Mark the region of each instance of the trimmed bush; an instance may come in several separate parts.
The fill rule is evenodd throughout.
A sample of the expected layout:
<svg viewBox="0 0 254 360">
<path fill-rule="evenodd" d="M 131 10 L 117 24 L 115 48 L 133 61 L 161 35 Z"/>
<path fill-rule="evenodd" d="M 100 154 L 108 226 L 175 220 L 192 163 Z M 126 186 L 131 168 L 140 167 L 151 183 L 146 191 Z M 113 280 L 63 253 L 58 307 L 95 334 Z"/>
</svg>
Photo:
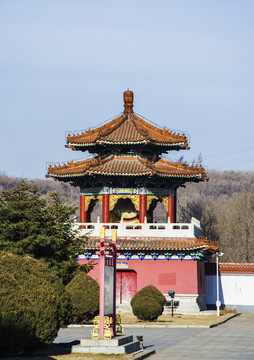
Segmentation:
<svg viewBox="0 0 254 360">
<path fill-rule="evenodd" d="M 163 308 L 166 303 L 166 299 L 164 295 L 155 287 L 152 285 L 148 285 L 137 292 L 131 300 L 131 306 L 133 306 L 135 301 L 137 300 L 144 297 L 148 297 L 152 298 L 158 302 Z"/>
<path fill-rule="evenodd" d="M 0 265 L 0 356 L 13 355 L 24 350 L 28 349 L 35 340 L 36 324 L 36 318 L 32 306 L 23 290 L 18 284 L 17 280 Z"/>
<path fill-rule="evenodd" d="M 163 314 L 164 306 L 166 303 L 166 299 L 164 295 L 155 287 L 152 284 L 143 288 L 135 294 L 130 303 L 132 307 L 133 314 L 140 320 L 153 321 L 157 319 L 159 315 Z"/>
<path fill-rule="evenodd" d="M 153 321 L 157 319 L 159 315 L 161 315 L 163 311 L 163 306 L 161 306 L 157 300 L 151 297 L 144 296 L 146 297 L 141 297 L 135 301 L 132 307 L 133 313 L 140 320 L 149 321 Z"/>
<path fill-rule="evenodd" d="M 66 287 L 66 288 L 70 295 L 73 307 L 73 322 L 78 323 L 86 322 L 94 318 L 99 312 L 99 284 L 88 275 L 83 272 L 79 272 L 71 281 Z"/>
<path fill-rule="evenodd" d="M 35 333 L 31 346 L 37 346 L 51 343 L 57 335 L 59 329 L 70 322 L 72 314 L 72 307 L 70 297 L 61 281 L 56 275 L 52 273 L 46 265 L 40 261 L 30 257 L 23 257 L 9 253 L 2 252 L 0 255 L 0 267 L 5 269 L 16 281 L 17 285 L 22 291 L 17 293 L 13 292 L 11 288 L 9 296 L 17 308 L 22 301 L 24 293 L 27 303 L 31 306 L 36 320 Z M 7 291 L 2 300 L 0 308 L 0 314 L 6 316 L 3 304 L 7 298 Z M 24 311 L 25 320 L 30 317 L 29 305 Z M 6 287 L 6 282 L 2 279 L 1 288 Z M 31 324 L 35 321 L 31 315 Z M 11 316 L 9 310 L 6 312 Z"/>
</svg>

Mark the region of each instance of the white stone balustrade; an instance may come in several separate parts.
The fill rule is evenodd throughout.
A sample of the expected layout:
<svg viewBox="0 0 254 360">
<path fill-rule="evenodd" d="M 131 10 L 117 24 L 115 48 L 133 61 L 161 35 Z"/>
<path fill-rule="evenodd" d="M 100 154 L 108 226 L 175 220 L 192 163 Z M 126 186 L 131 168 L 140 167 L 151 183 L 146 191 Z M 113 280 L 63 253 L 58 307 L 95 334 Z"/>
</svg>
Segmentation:
<svg viewBox="0 0 254 360">
<path fill-rule="evenodd" d="M 117 229 L 117 237 L 133 237 L 137 238 L 142 237 L 152 237 L 167 238 L 171 237 L 178 238 L 198 238 L 201 234 L 200 222 L 194 218 L 191 219 L 191 223 L 146 223 L 125 223 L 122 221 L 119 223 L 101 223 L 99 217 L 96 223 L 76 223 L 74 227 L 81 227 L 81 234 L 83 235 L 88 234 L 94 237 L 100 237 L 100 228 L 104 226 L 105 228 L 105 237 L 111 237 L 112 233 L 112 229 Z"/>
</svg>

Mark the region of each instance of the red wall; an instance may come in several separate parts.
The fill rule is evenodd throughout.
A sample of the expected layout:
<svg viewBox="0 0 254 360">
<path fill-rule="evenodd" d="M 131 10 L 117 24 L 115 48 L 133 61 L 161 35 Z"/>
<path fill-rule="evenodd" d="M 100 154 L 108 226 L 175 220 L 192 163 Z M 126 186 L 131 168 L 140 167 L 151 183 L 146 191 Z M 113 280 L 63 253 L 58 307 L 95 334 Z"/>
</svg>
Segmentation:
<svg viewBox="0 0 254 360">
<path fill-rule="evenodd" d="M 151 284 L 158 288 L 162 293 L 166 294 L 171 289 L 175 290 L 175 294 L 205 294 L 205 287 L 204 264 L 198 261 L 186 260 L 142 260 L 119 260 L 118 263 L 122 263 L 125 267 L 124 271 L 127 271 L 127 269 L 136 271 L 137 275 L 137 291 L 146 286 Z M 88 274 L 99 283 L 99 267 L 98 265 Z M 86 260 L 81 260 L 80 263 L 86 263 Z M 122 269 L 118 269 L 119 272 Z"/>
<path fill-rule="evenodd" d="M 172 261 L 154 260 L 134 260 L 129 262 L 129 267 L 137 272 L 137 289 L 138 291 L 145 286 L 152 284 L 159 289 L 162 293 L 166 294 L 171 289 L 175 290 L 175 294 L 197 294 L 197 269 L 196 262 L 192 261 L 184 261 L 176 260 Z"/>
</svg>

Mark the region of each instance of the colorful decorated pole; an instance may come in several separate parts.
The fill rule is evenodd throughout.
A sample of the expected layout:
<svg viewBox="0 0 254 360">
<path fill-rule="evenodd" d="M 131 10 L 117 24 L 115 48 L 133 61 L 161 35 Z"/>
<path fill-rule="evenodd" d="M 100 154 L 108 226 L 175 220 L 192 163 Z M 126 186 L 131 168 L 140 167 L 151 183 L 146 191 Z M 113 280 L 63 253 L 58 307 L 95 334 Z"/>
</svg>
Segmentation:
<svg viewBox="0 0 254 360">
<path fill-rule="evenodd" d="M 100 230 L 100 243 L 98 244 L 100 247 L 99 255 L 100 257 L 100 298 L 99 321 L 99 338 L 101 339 L 110 337 L 115 336 L 116 330 L 116 268 L 117 248 L 116 239 L 117 237 L 116 230 L 112 230 L 112 242 L 105 242 L 105 229 L 103 226 Z"/>
<path fill-rule="evenodd" d="M 117 236 L 117 232 L 116 230 L 112 230 L 112 238 L 113 262 L 113 312 L 112 316 L 113 320 L 112 326 L 113 332 L 113 336 L 115 335 L 116 325 L 116 268 L 117 250 L 117 246 L 116 242 Z"/>
<path fill-rule="evenodd" d="M 100 319 L 99 326 L 99 338 L 102 339 L 104 338 L 104 301 L 105 281 L 105 229 L 103 226 L 100 230 L 100 296 L 99 317 L 99 321 Z"/>
</svg>

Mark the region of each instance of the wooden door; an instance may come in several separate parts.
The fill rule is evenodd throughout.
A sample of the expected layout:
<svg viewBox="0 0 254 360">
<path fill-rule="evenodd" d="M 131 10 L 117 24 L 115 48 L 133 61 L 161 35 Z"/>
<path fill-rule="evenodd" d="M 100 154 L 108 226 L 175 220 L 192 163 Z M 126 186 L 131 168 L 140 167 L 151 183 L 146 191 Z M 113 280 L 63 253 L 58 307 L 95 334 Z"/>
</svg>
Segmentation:
<svg viewBox="0 0 254 360">
<path fill-rule="evenodd" d="M 133 270 L 117 270 L 116 277 L 116 303 L 119 304 L 130 304 L 132 297 L 136 294 L 137 290 L 137 275 L 135 271 Z"/>
</svg>

